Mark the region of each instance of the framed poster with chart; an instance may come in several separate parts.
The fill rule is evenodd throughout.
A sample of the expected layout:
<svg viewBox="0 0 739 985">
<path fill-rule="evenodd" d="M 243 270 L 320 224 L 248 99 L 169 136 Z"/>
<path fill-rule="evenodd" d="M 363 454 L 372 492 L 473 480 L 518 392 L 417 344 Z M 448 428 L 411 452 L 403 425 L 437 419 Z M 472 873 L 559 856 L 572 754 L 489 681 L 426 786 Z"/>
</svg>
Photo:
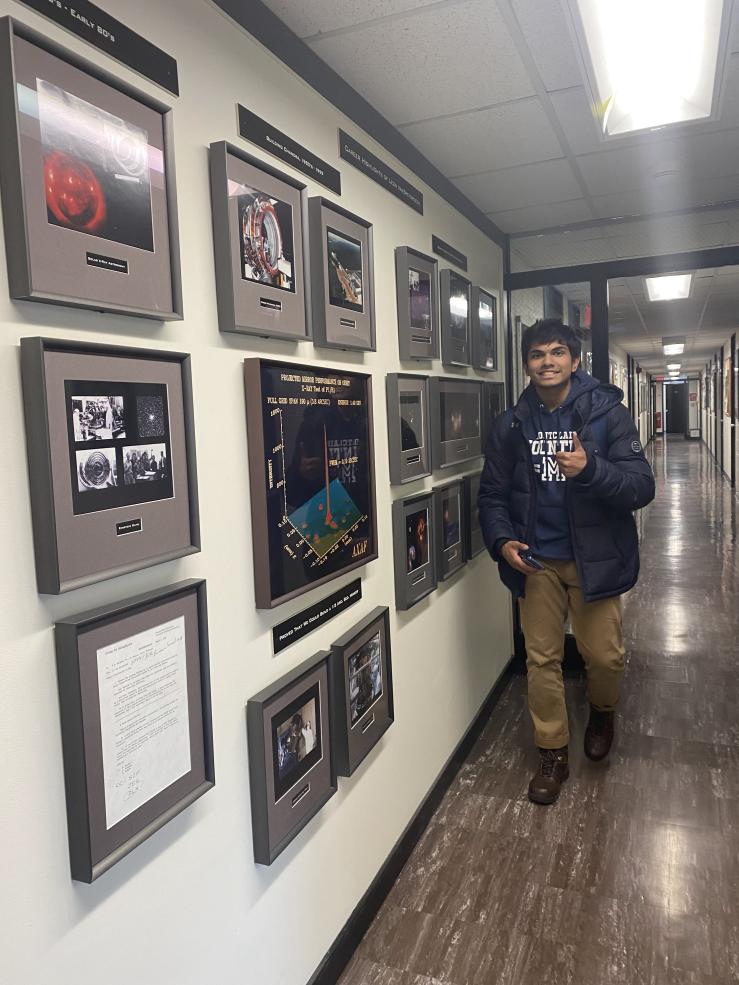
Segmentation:
<svg viewBox="0 0 739 985">
<path fill-rule="evenodd" d="M 56 653 L 72 879 L 91 883 L 215 784 L 209 670 L 206 588 L 203 580 L 191 580 L 59 621 L 55 627 Z"/>
<path fill-rule="evenodd" d="M 400 610 L 409 609 L 437 588 L 436 524 L 433 492 L 427 492 L 408 498 L 394 501 L 392 507 L 396 608 Z"/>
<path fill-rule="evenodd" d="M 377 557 L 377 536 L 371 376 L 366 374 L 316 365 L 304 365 L 257 358 L 245 359 L 245 381 L 256 605 L 260 608 L 272 608 Z"/>
<path fill-rule="evenodd" d="M 490 292 L 480 287 L 472 286 L 470 307 L 471 317 L 471 339 L 472 365 L 474 369 L 490 372 L 496 371 L 498 367 L 498 306 L 496 297 Z"/>
<path fill-rule="evenodd" d="M 53 303 L 163 320 L 182 319 L 182 305 L 171 109 L 8 17 L 0 20 L 0 114 L 6 125 L 0 148 L 0 176 L 10 292 L 12 299 Z"/>
<path fill-rule="evenodd" d="M 200 541 L 190 355 L 175 352 L 39 338 L 21 339 L 21 364 L 38 591 L 56 594 L 199 551 Z"/>
<path fill-rule="evenodd" d="M 302 342 L 307 338 L 303 265 L 302 202 L 305 185 L 224 141 L 210 145 L 210 167 L 217 294 L 220 330 Z"/>
<path fill-rule="evenodd" d="M 442 362 L 446 365 L 467 366 L 471 365 L 470 326 L 471 282 L 452 269 L 447 268 L 440 270 L 441 350 Z"/>
<path fill-rule="evenodd" d="M 438 328 L 438 277 L 436 260 L 407 246 L 395 249 L 396 271 L 396 286 L 399 342 L 399 355 L 401 360 L 419 359 L 430 360 L 439 356 Z"/>
</svg>

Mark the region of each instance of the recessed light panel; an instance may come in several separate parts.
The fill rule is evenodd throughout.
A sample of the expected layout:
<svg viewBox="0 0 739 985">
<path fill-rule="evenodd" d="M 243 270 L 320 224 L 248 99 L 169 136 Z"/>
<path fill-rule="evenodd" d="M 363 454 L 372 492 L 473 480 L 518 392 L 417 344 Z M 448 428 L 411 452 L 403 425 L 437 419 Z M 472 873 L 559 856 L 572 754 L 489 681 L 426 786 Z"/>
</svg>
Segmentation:
<svg viewBox="0 0 739 985">
<path fill-rule="evenodd" d="M 687 298 L 690 293 L 692 278 L 692 274 L 679 274 L 644 278 L 649 301 L 667 301 Z"/>
</svg>

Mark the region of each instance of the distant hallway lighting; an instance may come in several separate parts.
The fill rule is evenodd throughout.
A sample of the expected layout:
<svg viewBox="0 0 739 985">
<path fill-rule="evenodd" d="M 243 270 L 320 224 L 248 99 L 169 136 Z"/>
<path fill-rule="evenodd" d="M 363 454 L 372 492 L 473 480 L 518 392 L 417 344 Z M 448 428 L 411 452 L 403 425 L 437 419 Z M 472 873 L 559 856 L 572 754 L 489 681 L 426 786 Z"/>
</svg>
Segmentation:
<svg viewBox="0 0 739 985">
<path fill-rule="evenodd" d="M 666 365 L 669 372 L 679 372 L 681 367 L 681 363 L 671 363 Z"/>
<path fill-rule="evenodd" d="M 683 354 L 685 343 L 685 337 L 663 337 L 662 340 L 663 351 L 666 356 L 674 356 Z"/>
<path fill-rule="evenodd" d="M 645 282 L 649 301 L 666 301 L 689 298 L 692 280 L 692 274 L 681 274 L 679 275 L 671 275 L 651 277 L 646 277 Z"/>
<path fill-rule="evenodd" d="M 579 12 L 579 23 L 574 19 L 589 56 L 592 68 L 596 107 L 605 135 L 617 135 L 710 117 L 712 112 L 722 29 L 723 0 L 568 0 Z"/>
</svg>

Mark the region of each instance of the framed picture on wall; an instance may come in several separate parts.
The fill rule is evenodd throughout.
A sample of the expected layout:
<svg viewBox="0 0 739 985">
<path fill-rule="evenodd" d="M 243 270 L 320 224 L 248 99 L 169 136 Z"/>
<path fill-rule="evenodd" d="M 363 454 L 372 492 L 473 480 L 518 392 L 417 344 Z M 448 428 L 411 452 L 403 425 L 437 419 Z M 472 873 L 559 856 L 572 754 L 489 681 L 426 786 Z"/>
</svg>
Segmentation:
<svg viewBox="0 0 739 985">
<path fill-rule="evenodd" d="M 732 373 L 733 367 L 731 354 L 724 359 L 724 381 L 723 385 L 724 401 L 724 414 L 727 419 L 732 417 Z"/>
<path fill-rule="evenodd" d="M 405 374 L 388 374 L 386 381 L 389 457 L 391 483 L 395 484 L 408 482 L 431 473 L 431 451 L 429 435 L 428 380 L 425 376 Z"/>
<path fill-rule="evenodd" d="M 342 349 L 375 350 L 374 278 L 373 267 L 373 224 L 321 197 L 312 197 L 308 202 L 309 234 L 308 264 L 310 275 L 310 312 L 314 345 Z"/>
<path fill-rule="evenodd" d="M 472 364 L 473 368 L 493 373 L 498 367 L 498 334 L 497 299 L 492 293 L 480 287 L 472 286 L 470 307 L 471 317 L 471 340 Z"/>
<path fill-rule="evenodd" d="M 254 855 L 255 862 L 269 866 L 334 794 L 337 788 L 330 723 L 328 668 L 329 653 L 323 650 L 248 700 L 246 709 Z"/>
<path fill-rule="evenodd" d="M 190 356 L 183 353 L 40 338 L 21 339 L 21 362 L 38 591 L 56 594 L 199 551 L 200 541 Z"/>
<path fill-rule="evenodd" d="M 482 393 L 483 417 L 482 447 L 484 451 L 487 438 L 494 420 L 505 408 L 505 384 L 491 381 L 482 381 Z"/>
<path fill-rule="evenodd" d="M 0 20 L 0 112 L 7 126 L 0 148 L 0 176 L 10 292 L 14 299 L 48 302 L 164 320 L 182 318 L 182 307 L 171 109 L 8 17 Z"/>
<path fill-rule="evenodd" d="M 464 481 L 460 479 L 434 488 L 436 531 L 437 571 L 439 580 L 444 581 L 463 567 L 466 562 L 466 556 L 464 548 L 465 511 L 464 488 Z"/>
<path fill-rule="evenodd" d="M 441 469 L 476 458 L 482 454 L 483 427 L 482 410 L 482 384 L 478 381 L 457 377 L 431 377 L 429 381 L 429 394 L 432 444 L 432 465 L 434 469 Z"/>
<path fill-rule="evenodd" d="M 394 717 L 389 612 L 388 607 L 377 607 L 332 645 L 330 664 L 331 722 L 337 775 L 351 776 L 394 721 Z"/>
<path fill-rule="evenodd" d="M 209 671 L 206 587 L 203 580 L 191 580 L 59 621 L 55 633 L 71 871 L 72 879 L 91 883 L 215 784 Z"/>
<path fill-rule="evenodd" d="M 558 288 L 548 285 L 543 287 L 543 316 L 545 319 L 554 318 L 562 320 L 564 316 L 564 300 L 562 292 Z"/>
<path fill-rule="evenodd" d="M 485 545 L 479 520 L 478 500 L 481 477 L 482 473 L 478 472 L 464 477 L 464 508 L 465 530 L 465 554 L 468 561 L 485 550 Z"/>
<path fill-rule="evenodd" d="M 435 513 L 433 492 L 426 492 L 419 495 L 395 501 L 392 507 L 396 608 L 400 610 L 408 609 L 435 590 L 437 586 L 437 562 Z"/>
<path fill-rule="evenodd" d="M 440 271 L 441 353 L 442 362 L 447 365 L 469 366 L 471 362 L 470 329 L 471 283 L 465 278 L 452 269 L 446 268 Z"/>
<path fill-rule="evenodd" d="M 259 358 L 245 359 L 245 381 L 256 605 L 260 608 L 271 608 L 378 557 L 371 379 L 370 375 L 318 365 L 304 365 Z"/>
<path fill-rule="evenodd" d="M 439 356 L 438 328 L 438 276 L 436 260 L 407 246 L 402 246 L 395 249 L 396 269 L 396 286 L 400 360 L 418 359 L 429 360 Z"/>
<path fill-rule="evenodd" d="M 303 257 L 302 206 L 305 185 L 224 141 L 210 145 L 210 170 L 219 326 L 224 331 L 301 341 L 307 338 Z"/>
</svg>

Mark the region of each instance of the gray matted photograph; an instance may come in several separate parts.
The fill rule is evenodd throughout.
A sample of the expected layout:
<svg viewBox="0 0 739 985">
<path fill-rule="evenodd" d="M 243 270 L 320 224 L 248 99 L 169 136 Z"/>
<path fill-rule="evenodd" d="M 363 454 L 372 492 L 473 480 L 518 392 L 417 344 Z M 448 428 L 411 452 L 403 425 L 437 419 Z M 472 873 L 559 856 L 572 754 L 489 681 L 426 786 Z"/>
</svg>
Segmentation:
<svg viewBox="0 0 739 985">
<path fill-rule="evenodd" d="M 0 144 L 0 178 L 10 293 L 13 299 L 53 303 L 162 320 L 182 319 L 182 303 L 171 109 L 9 17 L 0 21 L 0 114 L 7 124 L 6 138 Z"/>
<path fill-rule="evenodd" d="M 473 368 L 486 372 L 495 372 L 498 367 L 498 306 L 496 297 L 489 291 L 477 286 L 472 286 L 470 307 L 471 315 L 471 342 L 472 364 Z"/>
<path fill-rule="evenodd" d="M 470 331 L 471 282 L 452 269 L 446 268 L 440 271 L 440 311 L 441 357 L 444 365 L 469 366 L 471 362 Z"/>
<path fill-rule="evenodd" d="M 430 360 L 439 357 L 438 327 L 439 310 L 438 289 L 438 266 L 436 260 L 406 245 L 395 249 L 399 355 L 401 360 Z"/>
<path fill-rule="evenodd" d="M 478 501 L 481 473 L 480 471 L 464 477 L 464 512 L 465 544 L 465 555 L 468 561 L 485 551 L 485 545 L 479 520 Z"/>
<path fill-rule="evenodd" d="M 429 435 L 428 396 L 428 381 L 426 376 L 403 374 L 387 374 L 386 381 L 388 436 L 390 463 L 390 479 L 392 484 L 406 483 L 431 473 L 431 455 Z"/>
<path fill-rule="evenodd" d="M 464 547 L 465 505 L 463 480 L 460 479 L 434 488 L 436 532 L 437 568 L 439 581 L 444 581 L 464 566 L 466 562 L 466 555 Z"/>
<path fill-rule="evenodd" d="M 396 608 L 400 610 L 408 609 L 435 590 L 437 586 L 437 560 L 435 543 L 436 531 L 434 497 L 431 491 L 416 496 L 394 501 L 392 506 L 393 522 L 394 567 L 396 602 Z"/>
<path fill-rule="evenodd" d="M 432 451 L 432 466 L 434 470 L 446 468 L 479 457 L 482 453 L 482 382 L 460 377 L 431 377 L 429 381 L 429 396 Z"/>
</svg>

